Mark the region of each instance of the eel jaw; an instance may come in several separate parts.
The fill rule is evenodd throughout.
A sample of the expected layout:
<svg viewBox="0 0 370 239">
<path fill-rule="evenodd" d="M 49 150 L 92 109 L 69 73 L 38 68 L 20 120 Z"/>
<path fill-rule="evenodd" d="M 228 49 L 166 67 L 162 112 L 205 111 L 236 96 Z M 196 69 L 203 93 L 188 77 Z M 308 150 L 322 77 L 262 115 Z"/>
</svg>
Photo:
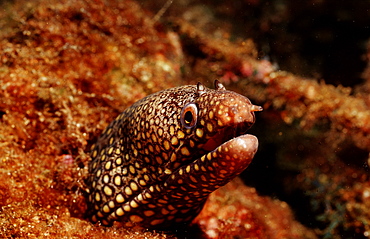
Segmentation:
<svg viewBox="0 0 370 239">
<path fill-rule="evenodd" d="M 258 138 L 249 134 L 245 134 L 229 140 L 210 152 L 195 160 L 189 164 L 181 167 L 168 178 L 163 185 L 170 196 L 173 207 L 179 210 L 186 205 L 193 204 L 190 208 L 190 215 L 183 214 L 179 217 L 185 219 L 181 222 L 187 223 L 191 222 L 201 210 L 210 193 L 214 191 L 218 188 L 225 185 L 248 167 L 258 149 Z"/>
<path fill-rule="evenodd" d="M 201 180 L 203 184 L 208 183 L 205 187 L 206 188 L 213 191 L 219 187 L 224 185 L 238 175 L 248 167 L 258 149 L 258 139 L 254 135 L 246 134 L 231 139 L 223 143 L 216 148 L 190 163 L 179 168 L 169 179 L 173 179 L 181 178 L 189 184 L 197 185 L 197 190 L 200 191 L 204 188 L 199 187 L 198 180 L 186 180 L 185 178 L 193 177 Z M 211 188 L 213 184 L 215 187 Z M 173 183 L 175 180 L 171 180 Z"/>
<path fill-rule="evenodd" d="M 108 217 L 108 221 L 117 221 L 119 216 L 129 213 L 129 217 L 130 221 L 121 225 L 128 227 L 136 225 L 143 228 L 168 229 L 173 230 L 184 226 L 192 221 L 200 212 L 209 194 L 230 181 L 248 167 L 254 156 L 258 147 L 258 141 L 256 137 L 252 135 L 246 134 L 229 140 L 210 152 L 195 160 L 189 164 L 182 166 L 172 173 L 168 179 L 145 189 L 131 200 L 125 203 Z M 141 209 L 131 212 L 133 206 Z M 123 211 L 126 207 L 131 211 Z"/>
</svg>

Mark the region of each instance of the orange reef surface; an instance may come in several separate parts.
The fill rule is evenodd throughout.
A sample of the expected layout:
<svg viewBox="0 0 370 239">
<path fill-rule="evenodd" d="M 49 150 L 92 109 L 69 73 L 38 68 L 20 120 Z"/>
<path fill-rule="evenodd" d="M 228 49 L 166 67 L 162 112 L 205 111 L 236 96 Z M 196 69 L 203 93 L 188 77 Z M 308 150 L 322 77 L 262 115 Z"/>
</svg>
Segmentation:
<svg viewBox="0 0 370 239">
<path fill-rule="evenodd" d="M 189 1 L 174 3 L 164 16 L 154 17 L 159 5 L 151 1 L 136 2 L 129 0 L 121 1 L 107 0 L 59 1 L 49 0 L 25 1 L 2 2 L 0 16 L 0 191 L 0 238 L 187 238 L 315 238 L 322 237 L 339 238 L 350 235 L 370 238 L 368 157 L 370 149 L 369 66 L 364 70 L 362 83 L 350 87 L 336 86 L 280 70 L 267 58 L 261 58 L 254 41 L 242 37 L 232 39 L 232 22 L 219 20 L 216 14 L 233 15 L 239 6 L 213 5 L 206 1 L 202 6 Z M 248 96 L 254 103 L 263 105 L 264 109 L 252 130 L 262 144 L 250 168 L 242 177 L 247 186 L 238 178 L 211 195 L 203 210 L 185 232 L 163 232 L 92 225 L 85 217 L 86 206 L 84 181 L 87 171 L 86 167 L 90 159 L 86 152 L 105 127 L 123 110 L 134 102 L 151 93 L 167 88 L 201 81 L 209 86 L 216 77 L 230 89 Z M 256 9 L 260 5 L 260 1 L 243 1 Z M 368 49 L 366 61 L 370 54 Z"/>
</svg>

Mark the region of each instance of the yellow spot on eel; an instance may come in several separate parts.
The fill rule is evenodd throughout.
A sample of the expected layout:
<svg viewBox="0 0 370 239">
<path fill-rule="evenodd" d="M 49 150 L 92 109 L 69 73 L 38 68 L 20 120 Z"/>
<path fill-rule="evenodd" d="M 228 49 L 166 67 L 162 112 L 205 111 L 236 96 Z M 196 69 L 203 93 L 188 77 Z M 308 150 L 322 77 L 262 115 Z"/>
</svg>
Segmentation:
<svg viewBox="0 0 370 239">
<path fill-rule="evenodd" d="M 116 221 L 122 224 L 155 229 L 172 229 L 191 222 L 201 210 L 210 193 L 230 181 L 244 170 L 250 163 L 259 147 L 257 137 L 245 133 L 255 122 L 254 111 L 261 111 L 262 107 L 253 105 L 248 98 L 226 89 L 220 82 L 215 80 L 215 89 L 209 89 L 201 84 L 176 87 L 158 92 L 141 99 L 123 112 L 109 125 L 91 149 L 92 160 L 89 165 L 88 190 L 88 215 L 92 222 L 110 226 Z"/>
</svg>

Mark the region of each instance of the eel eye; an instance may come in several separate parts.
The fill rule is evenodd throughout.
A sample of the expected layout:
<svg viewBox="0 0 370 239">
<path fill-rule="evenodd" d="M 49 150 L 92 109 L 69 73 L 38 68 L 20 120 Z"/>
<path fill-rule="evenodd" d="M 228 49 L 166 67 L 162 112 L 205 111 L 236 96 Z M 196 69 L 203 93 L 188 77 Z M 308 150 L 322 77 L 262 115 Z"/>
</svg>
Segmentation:
<svg viewBox="0 0 370 239">
<path fill-rule="evenodd" d="M 181 113 L 181 123 L 184 127 L 188 129 L 192 128 L 196 125 L 197 121 L 197 117 L 198 111 L 197 107 L 195 103 L 190 103 L 186 105 L 185 105 L 182 110 Z"/>
</svg>

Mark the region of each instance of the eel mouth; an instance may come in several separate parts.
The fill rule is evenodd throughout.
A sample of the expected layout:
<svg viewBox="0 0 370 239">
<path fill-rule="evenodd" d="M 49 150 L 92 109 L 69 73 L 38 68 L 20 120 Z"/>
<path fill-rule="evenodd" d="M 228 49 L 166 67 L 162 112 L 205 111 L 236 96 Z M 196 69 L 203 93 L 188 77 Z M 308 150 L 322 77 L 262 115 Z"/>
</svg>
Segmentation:
<svg viewBox="0 0 370 239">
<path fill-rule="evenodd" d="M 220 130 L 214 135 L 210 138 L 207 141 L 207 142 L 200 148 L 206 151 L 204 152 L 210 152 L 214 150 L 226 142 L 234 138 L 245 134 L 246 132 L 250 127 L 250 125 L 248 125 L 244 123 L 244 124 L 237 125 L 236 127 L 226 127 L 221 130 Z"/>
<path fill-rule="evenodd" d="M 215 145 L 212 145 L 212 150 L 207 152 L 203 156 L 198 159 L 194 160 L 191 164 L 196 164 L 205 166 L 207 169 L 210 166 L 214 168 L 215 172 L 226 170 L 225 175 L 218 175 L 216 172 L 219 181 L 222 177 L 226 178 L 224 182 L 219 185 L 223 185 L 239 174 L 248 167 L 257 151 L 259 143 L 257 137 L 253 135 L 249 134 L 243 134 L 231 138 L 219 144 L 215 147 Z M 204 157 L 209 160 L 203 161 L 201 158 Z M 214 139 L 213 142 L 217 142 Z"/>
<path fill-rule="evenodd" d="M 163 181 L 168 185 L 175 188 L 179 187 L 184 188 L 188 188 L 190 192 L 196 190 L 206 198 L 209 193 L 226 184 L 248 167 L 258 149 L 258 140 L 256 136 L 248 134 L 243 134 L 228 140 L 222 143 L 212 150 L 205 153 L 205 154 L 189 163 L 181 166 L 171 173 L 174 174 Z M 198 169 L 203 168 L 202 171 Z M 205 190 L 202 192 L 203 187 Z"/>
</svg>

